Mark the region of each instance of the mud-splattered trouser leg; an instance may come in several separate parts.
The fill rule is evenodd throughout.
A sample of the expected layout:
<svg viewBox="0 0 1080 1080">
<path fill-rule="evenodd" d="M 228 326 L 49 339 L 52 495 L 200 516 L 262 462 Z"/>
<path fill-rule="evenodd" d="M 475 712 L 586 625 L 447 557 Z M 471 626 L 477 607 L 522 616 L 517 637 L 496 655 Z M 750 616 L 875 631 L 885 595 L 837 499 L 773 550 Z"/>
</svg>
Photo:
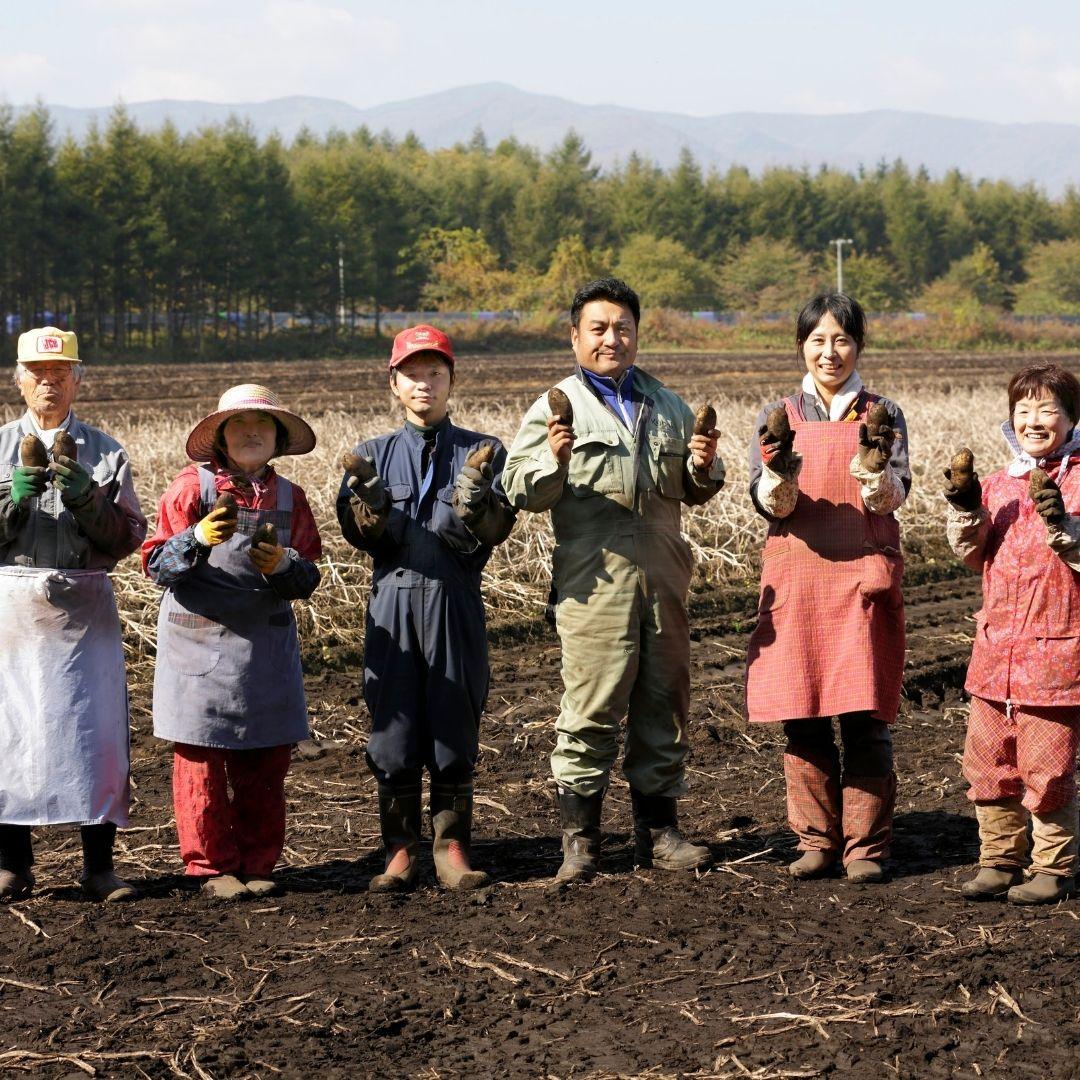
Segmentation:
<svg viewBox="0 0 1080 1080">
<path fill-rule="evenodd" d="M 229 873 L 263 877 L 271 874 L 284 846 L 285 822 L 284 780 L 292 757 L 290 745 L 249 750 L 230 750 L 175 744 L 173 786 L 175 814 L 181 855 L 187 875 L 212 876 Z"/>
<path fill-rule="evenodd" d="M 1073 876 L 1078 868 L 1076 760 L 1080 727 L 1080 709 L 1073 707 L 1018 707 L 973 696 L 971 704 L 962 770 L 970 785 L 968 796 L 975 803 L 980 827 L 980 863 L 993 866 L 1016 866 L 1022 861 L 1026 846 L 1024 809 L 1032 813 L 1032 870 L 1063 876 Z"/>
<path fill-rule="evenodd" d="M 842 853 L 845 865 L 857 859 L 883 860 L 889 852 L 896 786 L 889 726 L 862 712 L 840 717 L 841 736 L 844 748 L 843 772 L 830 718 L 816 718 L 784 722 L 787 741 L 784 759 L 789 824 L 799 838 L 799 849 Z"/>
</svg>

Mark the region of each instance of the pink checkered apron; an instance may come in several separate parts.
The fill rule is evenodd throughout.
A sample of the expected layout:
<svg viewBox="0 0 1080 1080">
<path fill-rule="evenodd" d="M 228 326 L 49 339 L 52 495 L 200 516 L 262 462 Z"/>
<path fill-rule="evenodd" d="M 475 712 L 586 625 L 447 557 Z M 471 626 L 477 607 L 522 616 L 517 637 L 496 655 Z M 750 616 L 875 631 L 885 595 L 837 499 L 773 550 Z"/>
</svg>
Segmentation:
<svg viewBox="0 0 1080 1080">
<path fill-rule="evenodd" d="M 899 528 L 894 515 L 875 515 L 863 507 L 859 482 L 850 475 L 850 464 L 858 448 L 859 422 L 806 422 L 799 397 L 784 401 L 795 436 L 794 447 L 803 457 L 798 503 L 790 517 L 771 522 L 763 556 L 758 621 L 748 646 L 747 707 L 750 722 L 773 722 L 867 711 L 886 723 L 894 722 L 898 708 L 904 661 L 905 637 Z M 860 422 L 877 396 L 863 392 L 857 413 Z"/>
</svg>

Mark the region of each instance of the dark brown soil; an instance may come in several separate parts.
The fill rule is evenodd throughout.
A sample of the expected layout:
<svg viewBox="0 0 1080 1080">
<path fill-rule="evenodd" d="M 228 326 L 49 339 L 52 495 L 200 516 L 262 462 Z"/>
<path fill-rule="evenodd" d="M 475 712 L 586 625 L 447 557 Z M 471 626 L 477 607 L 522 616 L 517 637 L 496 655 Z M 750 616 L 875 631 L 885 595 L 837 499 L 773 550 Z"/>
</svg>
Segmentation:
<svg viewBox="0 0 1080 1080">
<path fill-rule="evenodd" d="M 547 758 L 558 701 L 558 644 L 553 637 L 498 647 L 478 785 L 477 860 L 494 873 L 495 885 L 475 895 L 448 895 L 426 873 L 420 891 L 406 898 L 375 898 L 363 890 L 378 868 L 375 801 L 355 731 L 365 723 L 353 675 L 325 671 L 309 680 L 315 729 L 339 742 L 316 761 L 296 760 L 289 779 L 290 823 L 282 897 L 226 908 L 203 899 L 180 879 L 170 816 L 168 748 L 150 737 L 145 696 L 135 702 L 136 829 L 123 835 L 121 869 L 147 890 L 145 900 L 110 909 L 81 901 L 74 889 L 77 844 L 71 833 L 45 831 L 38 841 L 40 893 L 32 901 L 2 911 L 5 947 L 0 969 L 0 1069 L 26 1068 L 47 1076 L 593 1076 L 1080 1076 L 1080 926 L 1073 905 L 1035 911 L 962 902 L 957 889 L 975 860 L 977 837 L 958 768 L 965 713 L 958 697 L 977 582 L 920 586 L 909 592 L 911 647 L 905 709 L 896 733 L 901 784 L 891 882 L 862 888 L 840 879 L 795 884 L 784 871 L 793 843 L 785 827 L 777 732 L 745 727 L 740 701 L 748 613 L 724 614 L 707 594 L 695 603 L 692 793 L 682 804 L 685 829 L 711 843 L 718 865 L 697 877 L 633 870 L 626 784 L 616 779 L 606 805 L 605 874 L 589 886 L 559 889 L 549 883 L 560 854 Z"/>
<path fill-rule="evenodd" d="M 79 843 L 71 831 L 38 831 L 38 894 L 29 902 L 0 909 L 0 1075 L 155 1077 L 684 1077 L 1080 1077 L 1080 905 L 1030 910 L 963 903 L 957 890 L 976 862 L 977 836 L 959 765 L 966 711 L 960 695 L 979 583 L 966 577 L 908 587 L 909 645 L 905 703 L 896 733 L 900 790 L 891 881 L 878 887 L 853 886 L 841 878 L 796 884 L 785 872 L 794 844 L 785 824 L 778 732 L 745 725 L 742 706 L 743 662 L 752 613 L 748 598 L 704 592 L 694 597 L 691 793 L 681 804 L 685 830 L 711 844 L 717 866 L 697 876 L 633 870 L 628 789 L 616 776 L 605 806 L 604 874 L 588 887 L 552 888 L 560 851 L 548 760 L 560 690 L 558 642 L 546 627 L 493 641 L 494 676 L 477 785 L 476 860 L 495 875 L 493 887 L 468 896 L 437 889 L 428 866 L 418 893 L 402 898 L 368 896 L 366 882 L 380 869 L 374 792 L 362 755 L 365 716 L 354 665 L 313 670 L 307 682 L 314 730 L 332 744 L 319 760 L 296 759 L 288 781 L 290 824 L 278 899 L 215 907 L 181 879 L 171 815 L 169 748 L 150 737 L 147 693 L 139 688 L 133 701 L 134 828 L 120 836 L 118 869 L 146 890 L 139 903 L 110 908 L 82 901 L 76 890 Z M 152 404 L 162 375 L 143 368 L 97 370 L 93 413 Z M 713 360 L 708 386 L 733 389 L 791 380 L 787 357 Z M 565 359 L 497 360 L 500 393 L 533 393 L 565 370 Z M 208 404 L 202 388 L 224 380 L 177 368 L 170 407 L 193 411 Z M 335 362 L 317 370 L 289 364 L 295 376 L 336 378 L 345 408 L 358 376 Z M 700 384 L 693 360 L 672 357 L 652 365 L 686 391 Z M 980 365 L 1015 366 L 981 358 L 950 358 L 949 378 L 978 378 Z M 278 386 L 286 373 L 235 364 L 227 381 L 257 378 Z M 942 380 L 940 360 L 908 358 L 904 376 Z M 372 388 L 383 381 L 381 366 L 364 376 Z M 516 365 L 522 364 L 521 386 L 507 386 Z"/>
</svg>

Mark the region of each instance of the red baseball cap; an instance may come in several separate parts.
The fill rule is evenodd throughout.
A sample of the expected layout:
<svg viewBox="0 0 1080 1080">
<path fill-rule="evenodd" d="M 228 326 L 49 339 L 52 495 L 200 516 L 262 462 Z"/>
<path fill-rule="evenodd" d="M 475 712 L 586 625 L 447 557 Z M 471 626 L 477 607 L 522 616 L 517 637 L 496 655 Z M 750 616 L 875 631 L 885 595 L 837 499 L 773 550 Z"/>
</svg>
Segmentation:
<svg viewBox="0 0 1080 1080">
<path fill-rule="evenodd" d="M 397 334 L 394 340 L 389 366 L 390 371 L 394 369 L 409 357 L 419 352 L 432 351 L 444 357 L 452 370 L 455 363 L 455 359 L 451 342 L 447 334 L 429 325 L 421 324 L 401 331 Z"/>
</svg>

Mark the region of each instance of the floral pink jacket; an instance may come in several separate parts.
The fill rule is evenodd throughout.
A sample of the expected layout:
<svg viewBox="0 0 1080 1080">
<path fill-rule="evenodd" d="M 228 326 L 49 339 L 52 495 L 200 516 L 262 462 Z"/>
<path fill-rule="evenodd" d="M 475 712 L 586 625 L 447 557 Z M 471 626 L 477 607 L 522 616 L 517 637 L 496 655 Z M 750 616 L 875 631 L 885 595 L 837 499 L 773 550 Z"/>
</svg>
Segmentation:
<svg viewBox="0 0 1080 1080">
<path fill-rule="evenodd" d="M 1068 515 L 1062 528 L 1048 529 L 1028 495 L 1028 476 L 1015 477 L 1002 470 L 983 481 L 983 507 L 973 515 L 949 509 L 949 540 L 970 568 L 983 571 L 983 606 L 976 616 L 976 632 L 965 690 L 984 699 L 1030 706 L 1080 706 L 1080 461 L 1070 460 L 1062 471 L 1059 462 L 1047 463 L 1046 470 L 1060 485 Z"/>
</svg>

